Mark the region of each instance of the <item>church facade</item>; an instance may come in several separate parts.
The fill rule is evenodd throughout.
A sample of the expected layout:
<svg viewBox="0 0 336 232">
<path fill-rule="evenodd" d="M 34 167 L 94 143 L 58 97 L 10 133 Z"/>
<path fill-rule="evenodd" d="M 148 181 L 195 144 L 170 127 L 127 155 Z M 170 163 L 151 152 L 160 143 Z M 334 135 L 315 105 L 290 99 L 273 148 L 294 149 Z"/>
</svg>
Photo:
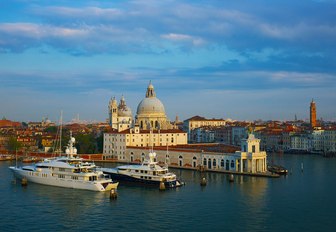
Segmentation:
<svg viewBox="0 0 336 232">
<path fill-rule="evenodd" d="M 126 161 L 127 147 L 140 147 L 144 149 L 153 146 L 174 146 L 187 144 L 187 133 L 179 129 L 171 123 L 166 115 L 164 106 L 160 100 L 156 96 L 155 89 L 150 81 L 146 91 L 145 98 L 139 103 L 134 121 L 132 118 L 132 113 L 130 108 L 126 104 L 124 97 L 122 97 L 118 106 L 116 99 L 114 97 L 109 103 L 109 120 L 112 131 L 104 134 L 103 154 L 105 159 L 117 159 L 121 161 Z"/>
</svg>

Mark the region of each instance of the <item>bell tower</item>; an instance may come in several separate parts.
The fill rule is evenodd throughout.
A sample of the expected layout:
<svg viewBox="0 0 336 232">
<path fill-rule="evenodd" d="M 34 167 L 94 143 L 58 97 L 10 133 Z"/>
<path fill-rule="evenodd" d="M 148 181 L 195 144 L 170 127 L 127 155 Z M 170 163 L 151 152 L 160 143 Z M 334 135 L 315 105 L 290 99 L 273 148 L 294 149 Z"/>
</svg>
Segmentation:
<svg viewBox="0 0 336 232">
<path fill-rule="evenodd" d="M 310 104 L 310 124 L 311 128 L 317 127 L 316 126 L 316 105 L 313 99 L 312 100 Z"/>
<path fill-rule="evenodd" d="M 117 126 L 118 120 L 118 107 L 117 102 L 114 96 L 110 101 L 109 104 L 108 108 L 109 112 L 109 123 L 111 127 L 116 129 L 118 128 L 114 128 Z"/>
</svg>

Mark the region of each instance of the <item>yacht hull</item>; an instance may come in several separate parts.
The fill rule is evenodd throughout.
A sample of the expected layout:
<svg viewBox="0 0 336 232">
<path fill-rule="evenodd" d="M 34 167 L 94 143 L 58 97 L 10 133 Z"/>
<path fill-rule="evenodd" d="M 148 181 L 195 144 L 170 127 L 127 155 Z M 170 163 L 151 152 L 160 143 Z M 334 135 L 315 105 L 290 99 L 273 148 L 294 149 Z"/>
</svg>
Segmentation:
<svg viewBox="0 0 336 232">
<path fill-rule="evenodd" d="M 135 183 L 145 185 L 147 185 L 159 187 L 160 185 L 160 181 L 150 180 L 146 179 L 142 179 L 138 178 L 123 174 L 111 172 L 105 170 L 104 173 L 104 174 L 108 174 L 113 180 L 122 181 L 120 182 Z M 177 182 L 176 180 L 172 181 L 164 181 L 165 187 L 168 188 L 173 188 L 178 187 Z"/>
</svg>

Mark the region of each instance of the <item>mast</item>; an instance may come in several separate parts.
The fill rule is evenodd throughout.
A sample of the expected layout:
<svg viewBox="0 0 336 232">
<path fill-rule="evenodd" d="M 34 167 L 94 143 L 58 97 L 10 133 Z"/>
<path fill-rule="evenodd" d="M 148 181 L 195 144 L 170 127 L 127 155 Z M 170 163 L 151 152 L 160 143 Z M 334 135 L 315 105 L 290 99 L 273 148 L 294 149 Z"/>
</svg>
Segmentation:
<svg viewBox="0 0 336 232">
<path fill-rule="evenodd" d="M 63 112 L 61 109 L 60 124 L 60 139 L 59 150 L 61 156 L 62 150 L 62 120 Z"/>
</svg>

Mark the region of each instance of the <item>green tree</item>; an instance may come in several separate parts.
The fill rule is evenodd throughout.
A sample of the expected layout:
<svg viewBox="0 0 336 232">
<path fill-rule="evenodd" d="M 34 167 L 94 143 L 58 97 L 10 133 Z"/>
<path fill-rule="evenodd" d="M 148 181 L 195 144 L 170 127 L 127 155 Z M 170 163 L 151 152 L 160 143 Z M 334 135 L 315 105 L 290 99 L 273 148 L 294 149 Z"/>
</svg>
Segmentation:
<svg viewBox="0 0 336 232">
<path fill-rule="evenodd" d="M 104 134 L 102 133 L 97 137 L 96 138 L 96 143 L 97 149 L 97 153 L 103 153 L 103 142 Z"/>
<path fill-rule="evenodd" d="M 56 126 L 50 126 L 46 128 L 45 127 L 44 131 L 49 133 L 56 134 L 58 129 Z"/>
<path fill-rule="evenodd" d="M 21 146 L 22 148 L 22 143 L 18 142 L 16 137 L 13 137 L 13 136 L 9 138 L 7 145 L 7 149 L 12 152 L 15 152 L 16 150 L 20 150 Z"/>
<path fill-rule="evenodd" d="M 77 149 L 79 154 L 92 154 L 96 152 L 97 151 L 96 142 L 96 141 L 93 135 L 91 134 L 79 134 L 75 136 L 76 140 L 76 145 L 75 145 Z"/>
</svg>

